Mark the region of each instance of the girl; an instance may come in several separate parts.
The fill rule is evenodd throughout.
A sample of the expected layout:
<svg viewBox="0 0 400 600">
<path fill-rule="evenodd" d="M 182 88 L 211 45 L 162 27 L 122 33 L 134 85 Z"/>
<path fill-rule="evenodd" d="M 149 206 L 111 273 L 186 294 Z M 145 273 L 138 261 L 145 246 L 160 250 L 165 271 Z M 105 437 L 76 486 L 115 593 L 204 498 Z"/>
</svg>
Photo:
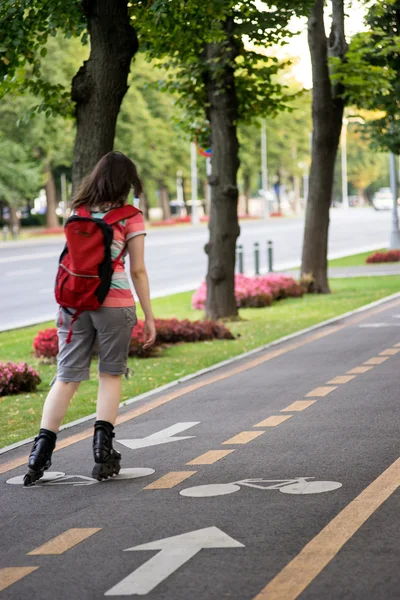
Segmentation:
<svg viewBox="0 0 400 600">
<path fill-rule="evenodd" d="M 24 485 L 30 485 L 43 476 L 44 471 L 50 467 L 52 454 L 55 447 L 57 433 L 74 394 L 82 381 L 89 379 L 90 365 L 94 345 L 97 339 L 99 362 L 99 382 L 93 444 L 94 464 L 92 476 L 101 481 L 119 472 L 121 456 L 113 447 L 114 426 L 121 397 L 121 376 L 127 373 L 126 365 L 132 330 L 136 323 L 135 305 L 122 259 L 115 262 L 110 289 L 101 307 L 95 311 L 84 311 L 75 321 L 73 312 L 60 308 L 57 322 L 59 342 L 58 366 L 56 380 L 47 397 L 44 405 L 40 431 L 35 440 L 28 462 L 28 471 L 24 479 Z M 74 212 L 83 209 L 91 213 L 91 218 L 102 219 L 111 209 L 124 207 L 132 187 L 137 198 L 141 193 L 142 185 L 134 163 L 121 152 L 110 152 L 101 159 L 92 172 L 84 181 L 75 196 L 72 205 Z M 144 262 L 144 242 L 145 230 L 143 217 L 140 212 L 134 216 L 113 225 L 112 258 L 116 259 L 125 248 L 123 255 L 129 254 L 131 278 L 145 316 L 145 349 L 153 344 L 156 336 L 155 324 L 150 299 L 148 278 Z"/>
</svg>

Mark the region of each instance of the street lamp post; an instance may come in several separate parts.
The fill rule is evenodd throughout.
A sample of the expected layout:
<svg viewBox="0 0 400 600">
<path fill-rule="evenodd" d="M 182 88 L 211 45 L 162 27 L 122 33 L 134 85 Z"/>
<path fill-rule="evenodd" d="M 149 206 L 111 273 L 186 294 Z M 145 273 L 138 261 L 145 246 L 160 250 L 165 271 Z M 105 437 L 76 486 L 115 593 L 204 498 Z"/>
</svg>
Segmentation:
<svg viewBox="0 0 400 600">
<path fill-rule="evenodd" d="M 345 210 L 349 209 L 348 187 L 347 166 L 347 134 L 348 118 L 344 116 L 342 124 L 341 141 L 341 158 L 342 180 L 342 205 Z"/>
<path fill-rule="evenodd" d="M 266 119 L 262 119 L 261 138 L 261 167 L 262 183 L 262 187 L 264 203 L 264 217 L 266 220 L 269 216 L 268 199 L 267 193 L 268 191 L 268 181 L 267 158 L 267 138 L 266 123 Z"/>
<path fill-rule="evenodd" d="M 390 249 L 400 249 L 400 234 L 399 227 L 398 206 L 397 202 L 398 194 L 397 173 L 396 162 L 396 158 L 394 154 L 390 152 L 390 185 L 392 193 L 393 200 L 392 209 L 392 227 L 390 241 Z"/>
<path fill-rule="evenodd" d="M 193 225 L 197 225 L 199 223 L 199 219 L 197 201 L 197 189 L 198 185 L 197 174 L 197 150 L 196 143 L 192 141 L 191 146 L 191 181 L 192 203 L 192 216 L 191 221 Z"/>
<path fill-rule="evenodd" d="M 178 170 L 176 180 L 177 196 L 178 206 L 182 206 L 184 200 L 183 187 L 183 174 L 181 170 Z"/>
<path fill-rule="evenodd" d="M 207 187 L 207 213 L 209 216 L 210 212 L 212 190 L 211 186 L 209 183 L 209 178 L 212 173 L 212 169 L 211 158 L 210 156 L 206 158 L 206 168 L 207 182 L 208 180 Z"/>
</svg>

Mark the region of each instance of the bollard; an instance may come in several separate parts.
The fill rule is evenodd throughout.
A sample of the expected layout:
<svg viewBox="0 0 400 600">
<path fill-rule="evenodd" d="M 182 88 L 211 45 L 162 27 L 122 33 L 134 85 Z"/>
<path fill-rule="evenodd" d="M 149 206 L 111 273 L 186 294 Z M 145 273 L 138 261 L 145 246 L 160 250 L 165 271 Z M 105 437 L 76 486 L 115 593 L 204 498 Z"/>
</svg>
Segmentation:
<svg viewBox="0 0 400 600">
<path fill-rule="evenodd" d="M 3 240 L 6 241 L 7 241 L 8 233 L 9 229 L 7 225 L 4 225 L 3 228 Z"/>
<path fill-rule="evenodd" d="M 273 272 L 273 243 L 271 240 L 267 242 L 267 253 L 268 265 L 268 269 L 270 273 Z"/>
<path fill-rule="evenodd" d="M 260 274 L 260 261 L 259 244 L 260 243 L 256 242 L 254 244 L 254 252 L 255 270 L 255 274 L 258 275 Z"/>
<path fill-rule="evenodd" d="M 18 238 L 18 225 L 14 225 L 12 228 L 12 236 L 14 240 L 17 240 Z"/>
<path fill-rule="evenodd" d="M 237 259 L 239 271 L 240 274 L 243 274 L 244 272 L 243 250 L 243 247 L 240 243 L 237 247 Z"/>
</svg>

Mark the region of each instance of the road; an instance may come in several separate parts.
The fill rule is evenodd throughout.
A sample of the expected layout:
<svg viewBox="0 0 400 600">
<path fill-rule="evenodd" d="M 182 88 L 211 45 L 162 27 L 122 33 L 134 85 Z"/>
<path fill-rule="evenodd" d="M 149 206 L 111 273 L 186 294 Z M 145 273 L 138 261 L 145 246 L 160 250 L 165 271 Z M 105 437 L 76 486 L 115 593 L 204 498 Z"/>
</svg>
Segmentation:
<svg viewBox="0 0 400 600">
<path fill-rule="evenodd" d="M 62 240 L 48 241 L 42 242 L 0 246 L 0 267 L 2 278 L 0 293 L 0 331 L 53 318 L 57 309 L 52 295 L 58 258 L 63 244 Z M 196 288 L 204 278 L 207 264 L 204 246 L 208 238 L 207 227 L 181 228 L 169 230 L 151 230 L 146 241 L 146 261 L 149 272 L 152 293 L 154 297 Z M 268 222 L 242 222 L 240 241 L 244 245 L 245 271 L 249 273 L 254 272 L 253 243 L 257 240 L 261 246 L 261 266 L 266 269 L 266 242 L 271 239 L 274 244 L 275 269 L 296 267 L 300 262 L 304 222 L 300 219 L 287 219 Z M 372 209 L 344 211 L 332 210 L 329 249 L 330 257 L 367 249 L 378 248 L 386 245 L 389 238 L 390 214 L 386 212 L 377 213 Z"/>
<path fill-rule="evenodd" d="M 117 447 L 123 454 L 123 470 L 117 478 L 100 484 L 90 478 L 92 420 L 62 431 L 47 483 L 24 489 L 21 484 L 29 447 L 25 445 L 0 455 L 0 588 L 3 600 L 97 600 L 104 597 L 142 596 L 150 600 L 328 600 L 398 600 L 400 585 L 398 562 L 400 550 L 399 489 L 400 484 L 398 375 L 400 366 L 400 297 L 394 300 L 244 358 L 123 408 L 116 431 Z"/>
</svg>

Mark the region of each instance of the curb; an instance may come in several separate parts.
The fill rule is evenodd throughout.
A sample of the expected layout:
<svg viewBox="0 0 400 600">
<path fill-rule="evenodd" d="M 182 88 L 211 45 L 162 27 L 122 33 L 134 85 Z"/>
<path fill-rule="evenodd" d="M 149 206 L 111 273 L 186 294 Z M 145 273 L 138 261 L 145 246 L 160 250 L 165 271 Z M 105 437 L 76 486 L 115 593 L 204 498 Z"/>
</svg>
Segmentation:
<svg viewBox="0 0 400 600">
<path fill-rule="evenodd" d="M 154 395 L 211 372 L 249 357 L 290 340 L 300 337 L 314 331 L 352 316 L 366 311 L 380 305 L 391 302 L 393 300 L 400 299 L 400 292 L 399 292 L 386 297 L 343 314 L 337 316 L 276 340 L 267 344 L 236 356 L 176 380 L 123 402 L 119 405 L 122 407 L 150 398 Z M 60 432 L 96 418 L 96 414 L 92 414 L 66 424 L 60 427 Z M 33 442 L 34 436 L 0 449 L 0 456 L 5 453 L 29 443 Z"/>
<path fill-rule="evenodd" d="M 0 326 L 0 333 L 13 330 L 41 324 L 50 321 L 54 321 L 57 308 L 55 306 L 54 313 L 47 314 L 42 317 L 38 317 L 10 325 Z M 152 294 L 152 298 L 158 298 L 180 293 L 194 291 L 200 282 L 195 283 L 191 282 L 168 290 Z M 279 273 L 300 268 L 298 262 L 279 263 L 275 267 L 274 273 Z M 361 247 L 355 250 L 352 254 L 357 254 L 377 250 L 385 246 L 385 242 L 381 244 L 375 244 Z M 349 256 L 352 256 L 346 250 L 339 252 L 328 254 L 328 260 L 332 260 Z M 268 270 L 264 267 L 259 271 L 263 275 L 268 274 Z M 382 273 L 383 276 L 394 276 L 397 274 L 386 273 Z M 255 275 L 252 271 L 246 275 Z M 381 276 L 381 274 L 375 274 L 371 276 Z M 356 275 L 351 276 L 356 278 Z"/>
</svg>

